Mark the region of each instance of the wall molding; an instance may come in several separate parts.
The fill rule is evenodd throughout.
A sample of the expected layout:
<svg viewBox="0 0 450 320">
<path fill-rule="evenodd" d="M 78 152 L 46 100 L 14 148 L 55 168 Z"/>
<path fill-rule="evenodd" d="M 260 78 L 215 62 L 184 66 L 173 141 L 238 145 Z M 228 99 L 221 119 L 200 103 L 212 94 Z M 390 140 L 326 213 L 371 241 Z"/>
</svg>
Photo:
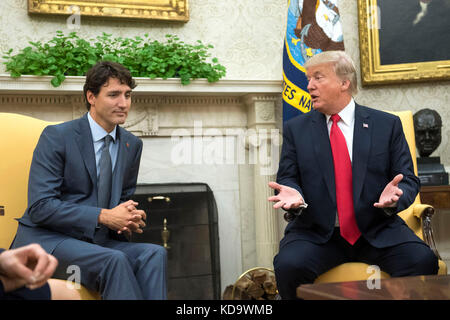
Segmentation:
<svg viewBox="0 0 450 320">
<path fill-rule="evenodd" d="M 206 79 L 200 79 L 194 80 L 188 85 L 182 85 L 179 79 L 152 79 L 135 77 L 137 87 L 132 91 L 137 95 L 142 93 L 147 94 L 170 94 L 171 96 L 184 95 L 204 95 L 241 96 L 250 93 L 256 94 L 261 93 L 265 94 L 272 93 L 274 94 L 282 92 L 282 81 L 268 80 L 242 80 L 224 79 L 210 84 Z M 85 81 L 85 77 L 79 76 L 68 76 L 64 82 L 57 88 L 53 87 L 50 82 L 52 78 L 51 76 L 39 76 L 25 75 L 18 78 L 13 78 L 6 74 L 0 74 L 0 94 L 36 93 L 43 94 L 60 94 L 81 93 Z"/>
</svg>

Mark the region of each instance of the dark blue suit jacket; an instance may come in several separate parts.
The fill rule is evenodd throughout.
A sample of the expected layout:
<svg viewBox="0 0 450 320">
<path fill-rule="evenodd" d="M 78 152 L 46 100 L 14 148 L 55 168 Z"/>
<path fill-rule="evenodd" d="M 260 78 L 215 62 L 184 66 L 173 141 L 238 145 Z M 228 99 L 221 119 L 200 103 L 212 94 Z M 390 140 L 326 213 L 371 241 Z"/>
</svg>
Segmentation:
<svg viewBox="0 0 450 320">
<path fill-rule="evenodd" d="M 19 221 L 19 228 L 12 247 L 18 247 L 34 242 L 39 243 L 47 252 L 52 253 L 56 245 L 68 237 L 86 241 L 93 242 L 98 220 L 98 216 L 101 210 L 97 205 L 97 176 L 94 151 L 91 132 L 86 113 L 82 118 L 56 125 L 46 127 L 42 133 L 34 152 L 30 172 L 28 190 L 28 206 L 23 216 Z M 111 198 L 109 207 L 112 208 L 129 199 L 135 190 L 142 149 L 142 141 L 121 127 L 117 127 L 117 136 L 119 143 L 118 156 L 113 174 Z M 123 236 L 120 240 L 125 240 Z"/>
<path fill-rule="evenodd" d="M 399 172 L 405 176 L 398 186 L 404 192 L 398 202 L 397 213 L 409 207 L 414 200 L 420 188 L 420 182 L 414 173 L 412 160 L 399 117 L 388 113 L 355 104 L 355 115 L 352 168 L 353 174 L 353 195 L 356 220 L 363 237 L 373 246 L 381 248 L 411 241 L 421 241 L 397 214 L 387 215 L 384 211 L 373 206 L 378 200 L 384 188 Z M 309 207 L 286 226 L 285 235 L 281 241 L 280 246 L 297 239 L 303 239 L 318 243 L 324 243 L 330 239 L 334 229 L 336 213 L 336 202 L 333 160 L 325 115 L 314 110 L 287 121 L 284 126 L 283 143 L 277 179 L 278 183 L 297 189 Z"/>
</svg>

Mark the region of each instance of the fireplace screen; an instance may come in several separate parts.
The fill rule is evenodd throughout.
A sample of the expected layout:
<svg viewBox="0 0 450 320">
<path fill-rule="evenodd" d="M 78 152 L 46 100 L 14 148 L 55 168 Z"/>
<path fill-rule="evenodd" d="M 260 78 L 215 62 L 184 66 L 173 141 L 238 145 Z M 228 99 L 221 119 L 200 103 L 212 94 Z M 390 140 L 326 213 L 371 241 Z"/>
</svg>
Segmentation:
<svg viewBox="0 0 450 320">
<path fill-rule="evenodd" d="M 158 244 L 165 247 L 168 251 L 168 298 L 173 300 L 206 299 L 220 299 L 220 271 L 218 225 L 217 210 L 213 194 L 208 185 L 201 183 L 194 183 L 190 184 L 139 184 L 132 199 L 139 203 L 139 209 L 145 210 L 147 214 L 146 226 L 142 234 L 133 233 L 132 242 L 148 242 Z"/>
</svg>

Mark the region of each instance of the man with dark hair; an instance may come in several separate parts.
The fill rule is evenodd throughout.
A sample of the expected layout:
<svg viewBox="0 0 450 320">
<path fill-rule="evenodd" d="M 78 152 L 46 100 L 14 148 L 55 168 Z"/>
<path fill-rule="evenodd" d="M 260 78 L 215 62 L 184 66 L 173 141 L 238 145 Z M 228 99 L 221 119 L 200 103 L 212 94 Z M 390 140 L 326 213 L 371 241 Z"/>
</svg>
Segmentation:
<svg viewBox="0 0 450 320">
<path fill-rule="evenodd" d="M 35 149 L 30 170 L 28 193 L 28 207 L 19 222 L 19 227 L 12 247 L 19 247 L 36 242 L 58 259 L 59 264 L 54 277 L 65 279 L 70 276 L 67 272 L 69 266 L 79 266 L 81 284 L 92 290 L 99 291 L 103 299 L 166 299 L 166 250 L 160 246 L 146 243 L 129 243 L 126 238 L 133 232 L 142 233 L 146 217 L 145 211 L 136 209 L 137 203 L 129 199 L 135 190 L 142 149 L 142 141 L 118 125 L 125 123 L 131 104 L 131 91 L 136 86 L 129 71 L 120 64 L 104 61 L 96 64 L 87 72 L 84 90 L 88 111 L 82 118 L 45 128 Z"/>
<path fill-rule="evenodd" d="M 87 72 L 86 77 L 86 81 L 83 88 L 84 96 L 86 104 L 88 111 L 90 110 L 91 106 L 87 98 L 88 90 L 96 96 L 99 94 L 101 88 L 110 78 L 114 78 L 120 81 L 120 83 L 128 85 L 133 90 L 136 86 L 135 80 L 131 76 L 129 70 L 125 68 L 121 65 L 117 63 L 106 61 L 95 65 Z"/>
</svg>

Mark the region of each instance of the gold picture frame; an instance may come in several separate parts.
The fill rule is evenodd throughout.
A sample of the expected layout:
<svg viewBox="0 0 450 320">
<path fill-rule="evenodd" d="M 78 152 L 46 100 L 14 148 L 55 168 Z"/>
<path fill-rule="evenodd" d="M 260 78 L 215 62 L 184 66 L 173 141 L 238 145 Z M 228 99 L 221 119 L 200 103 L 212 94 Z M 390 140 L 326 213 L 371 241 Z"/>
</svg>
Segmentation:
<svg viewBox="0 0 450 320">
<path fill-rule="evenodd" d="M 419 48 L 419 50 L 411 50 L 411 47 L 402 47 L 403 43 L 415 43 L 413 42 L 404 42 L 411 39 L 405 37 L 411 37 L 415 35 L 412 29 L 402 32 L 396 33 L 391 36 L 389 34 L 390 30 L 397 30 L 394 28 L 390 29 L 385 26 L 381 29 L 382 15 L 390 14 L 392 10 L 384 11 L 382 6 L 387 3 L 392 4 L 397 3 L 397 0 L 383 3 L 376 0 L 358 0 L 359 42 L 360 42 L 361 76 L 363 85 L 372 85 L 405 82 L 418 82 L 442 80 L 450 80 L 450 60 L 444 59 L 437 59 L 433 60 L 428 57 L 425 61 L 421 61 L 419 57 L 406 57 L 410 55 L 420 54 L 421 50 L 426 48 Z M 443 43 L 439 42 L 438 45 L 446 46 L 442 48 L 440 46 L 438 52 L 445 52 L 438 57 L 445 57 L 449 43 Z M 389 19 L 385 16 L 384 24 L 392 22 L 397 23 L 400 19 Z M 396 14 L 403 15 L 401 21 L 405 21 L 404 16 L 407 12 L 407 7 Z M 391 40 L 384 43 L 380 43 L 380 38 Z M 400 36 L 399 41 L 393 41 L 397 35 Z M 442 30 L 442 34 L 448 34 L 448 30 Z M 436 40 L 441 36 L 438 33 Z M 434 50 L 431 46 L 428 50 Z M 417 15 L 414 21 L 417 21 Z M 406 60 L 415 60 L 414 62 Z M 437 54 L 433 52 L 429 54 Z"/>
<path fill-rule="evenodd" d="M 105 1 L 89 0 L 78 1 L 70 0 L 28 0 L 28 12 L 31 14 L 43 14 L 66 15 L 71 15 L 78 12 L 82 16 L 117 18 L 134 19 L 140 19 L 161 20 L 187 22 L 189 18 L 188 0 L 103 0 Z"/>
</svg>

